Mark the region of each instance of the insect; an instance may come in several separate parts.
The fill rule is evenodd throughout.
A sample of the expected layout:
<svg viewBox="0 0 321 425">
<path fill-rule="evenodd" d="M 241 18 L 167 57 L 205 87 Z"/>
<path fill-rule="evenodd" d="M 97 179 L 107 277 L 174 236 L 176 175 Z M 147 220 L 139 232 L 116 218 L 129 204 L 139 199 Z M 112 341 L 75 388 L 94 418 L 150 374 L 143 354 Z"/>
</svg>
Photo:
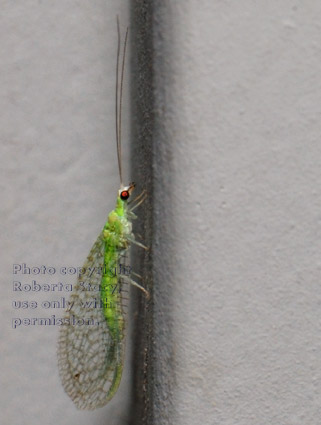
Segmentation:
<svg viewBox="0 0 321 425">
<path fill-rule="evenodd" d="M 126 49 L 128 34 L 127 27 L 123 48 L 121 71 L 120 67 L 120 52 L 121 46 L 119 20 L 117 16 L 118 47 L 117 52 L 116 79 L 116 132 L 117 152 L 120 183 L 115 209 L 110 212 L 108 219 L 92 248 L 86 260 L 69 300 L 69 306 L 64 318 L 60 331 L 58 342 L 58 367 L 63 387 L 78 408 L 91 410 L 105 405 L 115 394 L 119 386 L 122 374 L 124 358 L 125 314 L 124 297 L 124 284 L 131 284 L 141 289 L 148 298 L 148 291 L 132 279 L 130 275 L 125 273 L 126 269 L 122 263 L 124 257 L 131 243 L 147 249 L 144 245 L 136 241 L 132 232 L 132 225 L 131 220 L 136 217 L 133 210 L 145 200 L 146 196 L 144 191 L 132 201 L 135 205 L 129 204 L 129 200 L 135 187 L 134 182 L 124 187 L 122 177 L 121 150 L 121 123 L 122 97 Z M 99 287 L 99 290 L 95 292 L 91 289 Z"/>
</svg>

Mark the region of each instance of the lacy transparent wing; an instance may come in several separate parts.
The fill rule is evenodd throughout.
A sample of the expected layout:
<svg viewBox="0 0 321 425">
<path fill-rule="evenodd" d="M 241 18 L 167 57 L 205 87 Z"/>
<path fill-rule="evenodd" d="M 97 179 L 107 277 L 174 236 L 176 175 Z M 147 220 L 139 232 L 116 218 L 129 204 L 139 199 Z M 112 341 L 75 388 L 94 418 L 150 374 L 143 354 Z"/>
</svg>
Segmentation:
<svg viewBox="0 0 321 425">
<path fill-rule="evenodd" d="M 58 342 L 58 362 L 59 372 L 64 389 L 79 409 L 93 409 L 105 405 L 109 399 L 108 391 L 115 377 L 116 371 L 122 356 L 122 344 L 116 344 L 110 336 L 100 303 L 100 295 L 99 286 L 101 282 L 101 274 L 98 270 L 102 270 L 104 261 L 104 247 L 103 234 L 101 233 L 94 244 L 83 267 L 85 273 L 79 277 L 70 297 L 70 309 L 65 313 L 64 323 L 61 327 Z"/>
</svg>

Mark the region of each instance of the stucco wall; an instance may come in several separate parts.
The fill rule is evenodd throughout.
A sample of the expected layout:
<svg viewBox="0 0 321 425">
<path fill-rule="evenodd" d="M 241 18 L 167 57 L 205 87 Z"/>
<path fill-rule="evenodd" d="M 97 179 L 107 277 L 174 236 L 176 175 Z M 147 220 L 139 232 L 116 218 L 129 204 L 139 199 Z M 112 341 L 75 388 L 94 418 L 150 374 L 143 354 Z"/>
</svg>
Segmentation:
<svg viewBox="0 0 321 425">
<path fill-rule="evenodd" d="M 222 425 L 317 424 L 320 417 L 320 372 L 321 368 L 320 343 L 320 233 L 321 123 L 320 61 L 321 7 L 317 2 L 282 1 L 256 2 L 205 1 L 169 2 L 154 1 L 154 32 L 156 124 L 154 137 L 155 263 L 155 351 L 157 358 L 155 366 L 155 424 L 217 424 Z"/>
</svg>

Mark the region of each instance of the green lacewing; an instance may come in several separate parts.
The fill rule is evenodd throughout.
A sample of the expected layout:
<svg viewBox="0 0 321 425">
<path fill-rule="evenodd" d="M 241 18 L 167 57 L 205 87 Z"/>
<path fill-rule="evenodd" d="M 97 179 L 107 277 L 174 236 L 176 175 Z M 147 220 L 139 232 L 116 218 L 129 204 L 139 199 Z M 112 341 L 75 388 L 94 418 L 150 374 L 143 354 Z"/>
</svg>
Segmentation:
<svg viewBox="0 0 321 425">
<path fill-rule="evenodd" d="M 136 218 L 133 210 L 145 200 L 146 196 L 144 191 L 132 201 L 135 205 L 128 202 L 135 187 L 134 183 L 124 186 L 122 178 L 121 149 L 121 134 L 122 100 L 125 60 L 128 32 L 128 27 L 123 45 L 121 67 L 120 60 L 121 43 L 119 21 L 117 16 L 118 46 L 117 50 L 115 104 L 117 153 L 120 182 L 115 209 L 109 213 L 107 221 L 92 248 L 83 266 L 82 271 L 74 287 L 68 303 L 69 307 L 64 316 L 58 339 L 58 368 L 63 387 L 78 408 L 92 410 L 105 405 L 115 394 L 119 386 L 122 374 L 124 361 L 125 311 L 123 285 L 131 284 L 141 289 L 148 298 L 148 291 L 132 279 L 130 275 L 125 273 L 126 269 L 122 262 L 129 248 L 132 243 L 146 249 L 144 245 L 136 241 L 132 232 L 132 219 Z M 91 289 L 100 288 L 95 292 Z"/>
</svg>

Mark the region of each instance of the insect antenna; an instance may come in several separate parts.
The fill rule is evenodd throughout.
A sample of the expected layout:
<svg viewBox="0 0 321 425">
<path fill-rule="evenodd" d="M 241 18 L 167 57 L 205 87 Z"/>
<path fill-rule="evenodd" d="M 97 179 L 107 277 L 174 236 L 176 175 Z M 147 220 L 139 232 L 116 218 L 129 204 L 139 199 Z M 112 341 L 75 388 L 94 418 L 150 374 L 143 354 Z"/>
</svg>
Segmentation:
<svg viewBox="0 0 321 425">
<path fill-rule="evenodd" d="M 116 128 L 116 134 L 117 152 L 119 173 L 121 186 L 123 186 L 122 172 L 121 153 L 121 144 L 122 110 L 123 85 L 124 77 L 125 62 L 128 32 L 128 27 L 127 27 L 124 41 L 122 58 L 121 71 L 120 68 L 120 58 L 121 42 L 120 31 L 119 18 L 117 14 L 117 27 L 118 43 L 117 50 L 116 73 L 115 106 Z"/>
</svg>

